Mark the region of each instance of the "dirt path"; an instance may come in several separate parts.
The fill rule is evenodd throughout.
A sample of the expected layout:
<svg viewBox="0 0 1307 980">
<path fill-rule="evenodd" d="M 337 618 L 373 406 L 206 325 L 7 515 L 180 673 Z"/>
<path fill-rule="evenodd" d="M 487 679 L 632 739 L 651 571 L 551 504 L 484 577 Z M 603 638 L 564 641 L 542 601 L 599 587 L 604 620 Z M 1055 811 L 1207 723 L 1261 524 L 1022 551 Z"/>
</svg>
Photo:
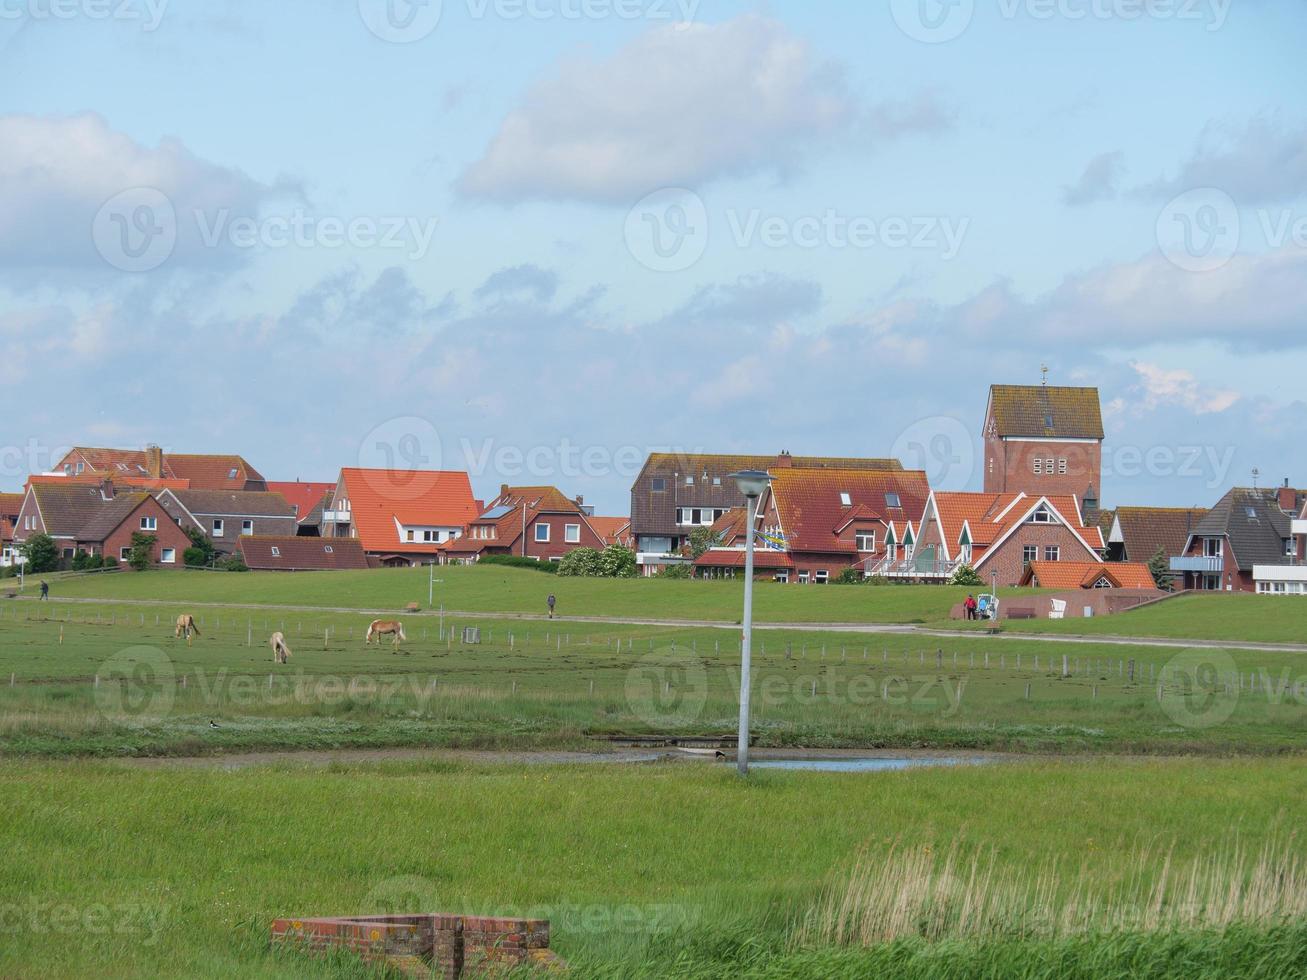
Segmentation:
<svg viewBox="0 0 1307 980">
<path fill-rule="evenodd" d="M 950 630 L 906 624 L 860 623 L 778 623 L 757 621 L 754 629 L 770 631 L 913 635 L 955 640 L 965 638 L 987 641 L 1021 640 L 1081 645 L 1092 644 L 1180 649 L 1228 649 L 1263 652 L 1307 653 L 1307 645 L 1230 640 L 1113 635 L 1043 633 L 1021 631 L 996 634 L 967 630 Z M 560 616 L 551 621 L 545 614 L 448 610 L 443 613 L 444 619 L 522 622 L 716 629 L 738 631 L 740 624 L 713 620 L 671 619 L 623 617 Z M 80 598 L 57 598 L 47 604 L 105 605 L 154 607 L 169 606 L 311 613 L 355 614 L 368 617 L 393 616 L 396 610 L 350 607 L 236 603 L 219 603 L 161 600 L 115 600 Z M 408 617 L 434 619 L 441 615 L 436 612 L 404 613 Z M 32 597 L 22 596 L 12 601 L 36 602 Z"/>
</svg>

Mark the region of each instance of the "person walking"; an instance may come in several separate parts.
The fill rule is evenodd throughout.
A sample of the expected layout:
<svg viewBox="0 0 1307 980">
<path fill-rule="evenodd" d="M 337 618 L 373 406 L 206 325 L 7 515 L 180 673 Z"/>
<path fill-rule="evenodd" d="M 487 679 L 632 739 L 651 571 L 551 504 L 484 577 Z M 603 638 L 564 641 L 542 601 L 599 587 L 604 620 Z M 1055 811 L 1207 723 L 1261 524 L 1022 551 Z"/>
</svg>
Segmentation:
<svg viewBox="0 0 1307 980">
<path fill-rule="evenodd" d="M 547 603 L 549 614 L 549 619 L 555 619 L 555 614 L 556 598 L 554 594 L 550 593 L 547 599 Z"/>
<path fill-rule="evenodd" d="M 40 601 L 48 601 L 49 587 L 48 583 L 44 580 L 40 580 Z"/>
<path fill-rule="evenodd" d="M 965 612 L 965 616 L 967 620 L 977 620 L 977 611 L 978 605 L 974 595 L 969 594 L 966 599 L 964 604 Z"/>
</svg>

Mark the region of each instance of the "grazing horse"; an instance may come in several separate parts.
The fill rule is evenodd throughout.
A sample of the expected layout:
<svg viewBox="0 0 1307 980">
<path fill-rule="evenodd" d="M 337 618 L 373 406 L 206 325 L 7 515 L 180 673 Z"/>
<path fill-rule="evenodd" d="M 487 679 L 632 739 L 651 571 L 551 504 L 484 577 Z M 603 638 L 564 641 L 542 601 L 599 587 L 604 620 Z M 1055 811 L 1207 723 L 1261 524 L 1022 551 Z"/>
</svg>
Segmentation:
<svg viewBox="0 0 1307 980">
<path fill-rule="evenodd" d="M 402 624 L 397 621 L 375 620 L 369 626 L 365 640 L 365 645 L 369 645 L 375 636 L 379 645 L 381 635 L 393 635 L 392 646 L 397 647 L 402 641 L 406 642 L 406 636 Z"/>
<path fill-rule="evenodd" d="M 175 638 L 181 638 L 184 634 L 189 646 L 192 633 L 197 636 L 200 635 L 200 631 L 195 621 L 194 617 L 190 614 L 182 614 L 177 617 L 175 632 Z"/>
<path fill-rule="evenodd" d="M 274 663 L 282 664 L 286 664 L 291 656 L 291 651 L 285 640 L 283 633 L 279 631 L 272 633 L 269 641 L 274 657 Z"/>
</svg>

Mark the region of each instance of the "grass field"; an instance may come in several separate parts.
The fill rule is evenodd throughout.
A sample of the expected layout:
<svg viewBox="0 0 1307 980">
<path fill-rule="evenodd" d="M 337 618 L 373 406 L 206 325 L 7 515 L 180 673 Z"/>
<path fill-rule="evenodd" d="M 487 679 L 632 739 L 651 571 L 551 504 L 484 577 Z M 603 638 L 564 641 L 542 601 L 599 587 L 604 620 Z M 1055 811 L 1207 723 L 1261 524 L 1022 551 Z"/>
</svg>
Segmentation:
<svg viewBox="0 0 1307 980">
<path fill-rule="evenodd" d="M 133 768 L 107 763 L 0 763 L 0 976 L 342 977 L 362 975 L 349 963 L 313 963 L 268 951 L 265 928 L 273 916 L 427 910 L 540 914 L 552 919 L 554 948 L 574 962 L 573 976 L 1030 976 L 1285 977 L 1307 972 L 1307 935 L 1301 925 L 1303 841 L 1293 834 L 1307 808 L 1307 773 L 1298 761 L 1171 761 L 1007 764 L 860 776 L 758 772 L 748 783 L 709 763 L 634 767 L 469 767 L 440 763 L 310 769 L 282 766 L 230 772 Z M 921 926 L 901 926 L 889 942 L 864 949 L 856 938 L 816 940 L 808 928 L 831 894 L 843 894 L 850 869 L 870 860 L 900 882 L 906 896 L 927 872 L 942 876 L 950 855 L 980 855 L 995 880 L 982 890 L 1007 902 L 1009 925 L 948 926 L 947 908 L 932 902 Z M 1192 874 L 1225 897 L 1199 910 L 1156 884 Z M 1174 927 L 1139 936 L 1155 904 L 1212 928 Z M 1005 887 L 1039 868 L 1052 885 L 1034 894 Z M 1084 923 L 1063 914 L 1089 903 L 1098 910 Z M 1286 883 L 1292 894 L 1267 891 L 1271 878 Z"/>
<path fill-rule="evenodd" d="M 205 607 L 198 613 L 202 634 L 189 646 L 172 636 L 178 605 L 10 604 L 0 607 L 0 755 L 172 755 L 254 750 L 427 746 L 513 748 L 579 747 L 592 735 L 635 734 L 732 735 L 738 710 L 739 638 L 733 631 L 707 628 L 495 621 L 473 617 L 448 621 L 413 617 L 402 654 L 361 643 L 368 617 L 356 614 Z M 1034 637 L 950 638 L 761 630 L 756 634 L 752 730 L 760 746 L 968 748 L 1047 752 L 1278 752 L 1300 749 L 1307 734 L 1307 665 L 1300 654 L 1051 644 Z M 283 630 L 295 652 L 290 666 L 274 665 L 265 642 L 272 630 Z M 481 629 L 481 644 L 464 644 L 463 627 Z"/>
</svg>

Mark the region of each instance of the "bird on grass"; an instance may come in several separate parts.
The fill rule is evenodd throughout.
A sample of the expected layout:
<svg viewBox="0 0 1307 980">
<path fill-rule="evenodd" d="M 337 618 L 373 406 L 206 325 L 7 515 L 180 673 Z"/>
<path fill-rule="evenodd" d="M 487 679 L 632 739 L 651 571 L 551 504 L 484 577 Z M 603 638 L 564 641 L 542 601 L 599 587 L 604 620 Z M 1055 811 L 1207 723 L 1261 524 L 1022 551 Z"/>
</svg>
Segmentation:
<svg viewBox="0 0 1307 980">
<path fill-rule="evenodd" d="M 214 721 L 210 719 L 209 725 L 211 729 L 217 729 L 221 727 Z"/>
</svg>

